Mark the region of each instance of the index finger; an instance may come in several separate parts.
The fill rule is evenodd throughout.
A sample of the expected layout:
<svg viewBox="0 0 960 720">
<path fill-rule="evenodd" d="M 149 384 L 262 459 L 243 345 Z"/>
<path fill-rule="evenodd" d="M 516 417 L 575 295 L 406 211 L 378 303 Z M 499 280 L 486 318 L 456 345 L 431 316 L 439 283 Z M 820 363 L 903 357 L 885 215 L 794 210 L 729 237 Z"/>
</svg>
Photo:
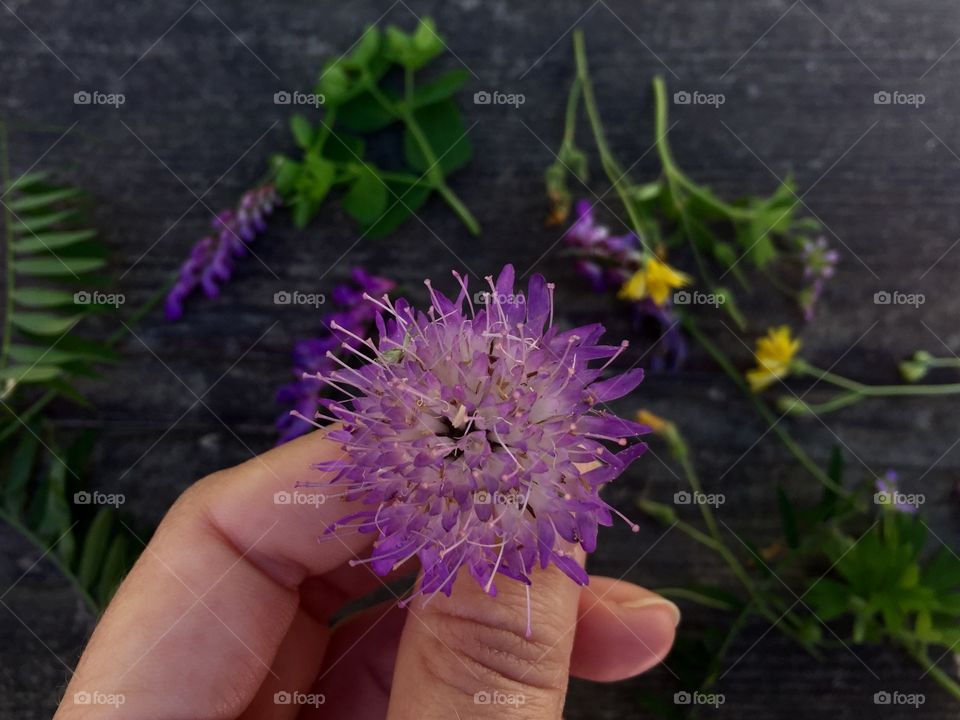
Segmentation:
<svg viewBox="0 0 960 720">
<path fill-rule="evenodd" d="M 175 503 L 111 603 L 95 631 L 71 681 L 56 720 L 75 719 L 96 708 L 73 702 L 81 692 L 120 699 L 124 717 L 178 718 L 231 717 L 245 709 L 270 670 L 272 662 L 298 611 L 300 583 L 307 577 L 327 574 L 362 552 L 374 539 L 369 535 L 331 533 L 321 546 L 316 538 L 352 507 L 338 496 L 337 486 L 296 490 L 297 483 L 322 481 L 326 476 L 310 466 L 318 461 L 337 459 L 343 451 L 317 431 L 228 470 L 218 472 L 194 485 Z M 319 659 L 328 636 L 323 617 L 309 631 L 315 632 Z M 331 581 L 330 613 L 346 594 Z"/>
</svg>

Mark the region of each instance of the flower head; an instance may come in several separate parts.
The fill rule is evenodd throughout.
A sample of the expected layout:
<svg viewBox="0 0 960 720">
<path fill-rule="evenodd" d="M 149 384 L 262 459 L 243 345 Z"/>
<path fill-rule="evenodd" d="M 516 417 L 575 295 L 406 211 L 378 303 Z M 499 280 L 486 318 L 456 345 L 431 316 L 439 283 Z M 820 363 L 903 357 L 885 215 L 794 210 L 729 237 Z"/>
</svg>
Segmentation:
<svg viewBox="0 0 960 720">
<path fill-rule="evenodd" d="M 581 199 L 575 206 L 576 219 L 564 235 L 565 243 L 577 258 L 577 270 L 590 281 L 595 291 L 601 292 L 611 288 L 620 288 L 641 264 L 643 258 L 639 238 L 634 234 L 629 232 L 620 236 L 612 235 L 607 227 L 597 223 L 590 203 Z"/>
<path fill-rule="evenodd" d="M 618 293 L 620 299 L 635 301 L 649 299 L 659 306 L 663 306 L 670 299 L 672 290 L 686 286 L 692 282 L 692 278 L 688 275 L 677 270 L 654 256 L 649 256 L 642 267 L 635 272 L 622 287 Z"/>
<path fill-rule="evenodd" d="M 801 346 L 799 339 L 793 338 L 790 328 L 786 325 L 769 329 L 767 335 L 757 340 L 755 355 L 758 364 L 757 368 L 747 371 L 746 376 L 752 390 L 758 392 L 764 389 L 777 380 L 781 379 L 789 374 L 792 361 Z"/>
<path fill-rule="evenodd" d="M 202 238 L 192 249 L 187 259 L 181 267 L 179 277 L 167 296 L 165 303 L 165 313 L 168 320 L 176 320 L 183 316 L 183 303 L 188 296 L 200 288 L 209 298 L 219 295 L 219 285 L 229 280 L 233 271 L 235 257 L 244 255 L 247 251 L 246 243 L 252 240 L 266 228 L 265 216 L 271 213 L 278 197 L 273 185 L 265 185 L 244 193 L 235 209 L 225 210 L 218 214 L 211 224 L 215 234 Z"/>
<path fill-rule="evenodd" d="M 592 552 L 596 546 L 598 525 L 610 525 L 615 510 L 599 497 L 600 488 L 620 475 L 646 449 L 643 443 L 628 444 L 626 438 L 645 433 L 648 428 L 605 411 L 606 404 L 634 390 L 644 374 L 637 369 L 602 380 L 603 371 L 627 346 L 597 345 L 604 328 L 597 324 L 561 332 L 553 323 L 553 288 L 539 275 L 532 276 L 526 296 L 514 294 L 514 269 L 506 265 L 495 283 L 491 277 L 482 307 L 473 308 L 465 279 L 454 273 L 462 289 L 454 302 L 427 285 L 433 302 L 426 313 L 417 311 L 404 300 L 372 299 L 385 312 L 377 318 L 378 340 L 358 340 L 351 349 L 367 362 L 356 369 L 345 366 L 321 376 L 322 381 L 353 392 L 349 400 L 323 400 L 327 413 L 317 416 L 342 423 L 327 436 L 342 445 L 344 458 L 315 466 L 334 474 L 331 483 L 342 487 L 346 498 L 361 502 L 361 509 L 335 524 L 379 535 L 368 562 L 382 576 L 416 555 L 423 569 L 419 593 L 450 592 L 461 567 L 493 596 L 497 574 L 529 584 L 533 567 L 553 564 L 575 581 L 585 585 L 588 576 L 574 560 L 569 543 Z M 607 361 L 600 367 L 589 367 L 596 360 Z"/>
<path fill-rule="evenodd" d="M 815 307 L 822 293 L 825 281 L 834 276 L 836 264 L 839 260 L 839 253 L 828 246 L 826 238 L 820 237 L 815 240 L 806 240 L 802 246 L 801 255 L 804 265 L 804 279 L 810 283 L 800 293 L 800 305 L 807 321 L 812 321 Z"/>
<path fill-rule="evenodd" d="M 911 496 L 905 495 L 899 491 L 898 474 L 893 470 L 888 470 L 885 475 L 875 479 L 875 502 L 892 507 L 896 511 L 908 514 L 914 514 L 918 512 L 918 503 L 909 501 L 920 498 L 922 503 L 922 496 Z"/>
</svg>

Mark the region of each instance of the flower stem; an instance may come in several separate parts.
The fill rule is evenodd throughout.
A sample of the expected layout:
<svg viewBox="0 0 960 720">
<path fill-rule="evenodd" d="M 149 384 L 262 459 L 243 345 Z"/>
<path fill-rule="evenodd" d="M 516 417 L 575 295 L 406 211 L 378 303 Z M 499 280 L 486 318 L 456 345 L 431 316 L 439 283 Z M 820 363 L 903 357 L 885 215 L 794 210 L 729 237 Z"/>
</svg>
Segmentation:
<svg viewBox="0 0 960 720">
<path fill-rule="evenodd" d="M 913 396 L 922 396 L 960 394 L 960 383 L 932 385 L 870 385 L 858 382 L 815 367 L 800 358 L 793 362 L 793 368 L 799 373 L 814 377 L 864 397 Z"/>
<path fill-rule="evenodd" d="M 910 643 L 905 645 L 907 652 L 924 668 L 925 672 L 929 675 L 955 698 L 960 700 L 960 685 L 957 681 L 944 671 L 939 668 L 929 657 L 924 647 L 921 645 Z"/>
</svg>

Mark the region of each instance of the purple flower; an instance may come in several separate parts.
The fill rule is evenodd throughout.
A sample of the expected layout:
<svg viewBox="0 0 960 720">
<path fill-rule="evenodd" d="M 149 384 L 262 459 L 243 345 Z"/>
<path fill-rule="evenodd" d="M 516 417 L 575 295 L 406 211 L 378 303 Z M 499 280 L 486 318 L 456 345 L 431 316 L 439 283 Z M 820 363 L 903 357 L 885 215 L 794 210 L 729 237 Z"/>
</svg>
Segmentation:
<svg viewBox="0 0 960 720">
<path fill-rule="evenodd" d="M 357 338 L 366 338 L 373 329 L 378 307 L 364 296 L 380 296 L 394 288 L 395 284 L 389 279 L 371 275 L 360 267 L 353 269 L 350 281 L 336 286 L 331 293 L 331 299 L 337 310 L 321 319 L 322 331 L 319 336 L 299 341 L 294 345 L 293 356 L 295 381 L 280 388 L 277 394 L 277 403 L 292 409 L 281 416 L 276 423 L 280 434 L 277 444 L 282 444 L 311 430 L 311 423 L 302 419 L 314 417 L 327 386 L 316 378 L 316 374 L 328 374 L 339 367 L 328 354 L 342 355 L 344 342 L 354 348 L 358 343 Z M 346 328 L 347 332 L 342 339 L 331 330 L 334 325 Z"/>
<path fill-rule="evenodd" d="M 641 266 L 643 259 L 639 238 L 631 232 L 621 236 L 612 236 L 607 227 L 596 223 L 592 208 L 587 200 L 579 200 L 575 206 L 576 218 L 564 236 L 565 243 L 577 258 L 576 265 L 578 272 L 587 278 L 595 291 L 619 290 L 635 271 Z"/>
<path fill-rule="evenodd" d="M 875 503 L 892 506 L 897 511 L 909 514 L 917 514 L 919 502 L 922 502 L 922 496 L 916 496 L 906 495 L 899 491 L 897 472 L 889 469 L 884 476 L 875 479 Z"/>
<path fill-rule="evenodd" d="M 806 240 L 801 251 L 801 255 L 804 265 L 803 277 L 810 284 L 801 292 L 800 303 L 807 321 L 812 320 L 815 306 L 819 299 L 826 281 L 834 276 L 836 264 L 839 260 L 839 253 L 834 249 L 829 248 L 826 238 L 821 236 L 815 240 Z"/>
<path fill-rule="evenodd" d="M 357 341 L 355 353 L 368 361 L 357 369 L 344 367 L 319 376 L 325 383 L 352 391 L 348 400 L 324 400 L 325 419 L 343 424 L 328 436 L 343 446 L 345 458 L 316 464 L 317 469 L 334 473 L 331 483 L 342 487 L 345 498 L 361 502 L 361 510 L 340 519 L 334 526 L 378 534 L 369 563 L 382 576 L 416 555 L 424 569 L 418 593 L 449 592 L 462 567 L 491 595 L 497 594 L 493 579 L 498 574 L 529 584 L 533 567 L 554 564 L 577 583 L 586 584 L 589 578 L 573 557 L 569 542 L 589 552 L 596 548 L 598 525 L 611 525 L 614 509 L 599 497 L 599 489 L 620 475 L 646 449 L 643 443 L 628 444 L 626 438 L 646 433 L 649 428 L 607 412 L 606 404 L 631 392 L 643 379 L 639 368 L 601 381 L 602 372 L 628 345 L 597 345 L 603 330 L 599 323 L 562 332 L 553 324 L 553 288 L 539 275 L 532 276 L 526 296 L 514 294 L 514 270 L 508 265 L 482 296 L 485 304 L 474 309 L 465 279 L 455 272 L 461 291 L 453 302 L 427 284 L 433 303 L 425 314 L 401 299 L 392 302 L 386 295 L 375 301 L 384 312 L 377 316 L 378 340 Z M 596 360 L 607 361 L 600 367 L 589 367 Z"/>
<path fill-rule="evenodd" d="M 225 210 L 218 214 L 211 224 L 215 234 L 203 238 L 193 247 L 187 259 L 180 268 L 179 277 L 167 296 L 165 303 L 165 313 L 168 320 L 177 320 L 183 316 L 183 304 L 186 298 L 199 288 L 209 297 L 217 296 L 220 290 L 219 285 L 229 280 L 233 271 L 234 258 L 246 254 L 246 243 L 251 241 L 266 228 L 265 216 L 271 213 L 278 196 L 272 185 L 264 185 L 243 194 L 236 210 Z"/>
</svg>

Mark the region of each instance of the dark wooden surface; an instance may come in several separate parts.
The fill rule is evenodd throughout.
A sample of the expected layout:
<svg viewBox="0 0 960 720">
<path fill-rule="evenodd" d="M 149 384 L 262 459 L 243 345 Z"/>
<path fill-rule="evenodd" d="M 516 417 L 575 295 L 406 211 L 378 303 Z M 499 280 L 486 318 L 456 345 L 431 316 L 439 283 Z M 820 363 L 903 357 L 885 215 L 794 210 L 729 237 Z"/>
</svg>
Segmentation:
<svg viewBox="0 0 960 720">
<path fill-rule="evenodd" d="M 279 289 L 326 292 L 356 264 L 391 275 L 422 297 L 420 280 L 428 274 L 444 283 L 452 266 L 482 277 L 512 260 L 522 272 L 534 266 L 557 282 L 563 323 L 603 317 L 616 337 L 631 334 L 612 303 L 589 295 L 553 246 L 561 231 L 543 228 L 542 172 L 558 142 L 572 62 L 569 28 L 583 25 L 612 145 L 627 166 L 646 151 L 652 138 L 649 78 L 663 72 L 672 88 L 726 93 L 722 108 L 674 107 L 673 146 L 682 165 L 723 194 L 770 191 L 783 174 L 794 172 L 809 209 L 824 221 L 843 258 L 817 320 L 804 330 L 805 354 L 817 364 L 870 381 L 895 381 L 895 361 L 919 347 L 941 354 L 960 350 L 957 291 L 960 170 L 960 91 L 954 81 L 960 61 L 960 7 L 947 3 L 707 2 L 417 2 L 256 2 L 96 3 L 63 0 L 12 2 L 0 9 L 1 113 L 11 125 L 14 170 L 37 165 L 90 190 L 97 202 L 96 222 L 111 247 L 127 304 L 118 314 L 123 318 L 167 281 L 211 216 L 262 176 L 268 152 L 289 149 L 285 108 L 272 103 L 276 89 L 308 89 L 322 60 L 347 48 L 365 25 L 380 18 L 410 27 L 415 15 L 433 14 L 458 59 L 475 75 L 468 88 L 525 93 L 521 109 L 462 105 L 478 156 L 452 183 L 485 226 L 482 238 L 474 240 L 439 202 L 432 202 L 388 240 L 357 242 L 355 227 L 330 204 L 309 230 L 297 232 L 281 217 L 262 239 L 219 300 L 192 304 L 185 321 L 170 325 L 154 314 L 123 345 L 126 361 L 93 387 L 97 412 L 55 409 L 64 424 L 99 426 L 105 435 L 95 458 L 99 489 L 126 493 L 126 513 L 149 528 L 188 484 L 210 471 L 242 461 L 273 444 L 274 389 L 287 379 L 291 342 L 318 329 L 316 312 L 272 304 Z M 894 651 L 860 647 L 834 650 L 819 664 L 760 623 L 747 629 L 730 652 L 719 718 L 916 717 L 916 710 L 874 706 L 871 695 L 878 689 L 926 692 L 925 717 L 956 716 L 956 706 L 912 664 Z M 648 406 L 679 421 L 691 442 L 707 487 L 728 495 L 720 519 L 760 542 L 778 532 L 773 485 L 786 482 L 798 498 L 813 497 L 818 489 L 769 436 L 745 402 L 707 359 L 696 353 L 683 374 L 650 378 L 621 409 Z M 907 488 L 927 494 L 930 525 L 945 542 L 957 545 L 959 512 L 949 493 L 958 476 L 956 404 L 947 397 L 920 402 L 868 404 L 820 422 L 784 421 L 820 461 L 835 442 L 844 445 L 853 478 L 897 468 Z M 0 610 L 0 717 L 48 718 L 93 621 L 67 583 L 44 561 L 32 568 L 3 599 L 14 613 Z M 645 522 L 638 537 L 621 527 L 604 533 L 591 569 L 655 587 L 726 577 L 716 561 L 681 536 Z M 573 683 L 568 718 L 637 718 L 636 691 L 671 680 L 660 668 L 639 680 L 607 686 Z M 678 481 L 654 456 L 647 456 L 610 493 L 629 515 L 639 492 L 668 499 Z M 0 586 L 12 585 L 38 559 L 35 551 L 4 526 Z M 797 321 L 788 307 L 757 299 L 744 302 L 758 332 L 768 321 Z M 873 305 L 878 289 L 924 292 L 927 302 L 920 309 Z M 924 93 L 920 109 L 873 105 L 873 93 L 882 89 Z M 73 105 L 74 91 L 125 92 L 121 109 Z M 707 319 L 712 333 L 745 365 L 748 353 L 716 319 Z M 686 606 L 684 622 L 703 626 L 716 618 Z M 638 164 L 638 175 L 654 166 L 650 154 Z"/>
</svg>

